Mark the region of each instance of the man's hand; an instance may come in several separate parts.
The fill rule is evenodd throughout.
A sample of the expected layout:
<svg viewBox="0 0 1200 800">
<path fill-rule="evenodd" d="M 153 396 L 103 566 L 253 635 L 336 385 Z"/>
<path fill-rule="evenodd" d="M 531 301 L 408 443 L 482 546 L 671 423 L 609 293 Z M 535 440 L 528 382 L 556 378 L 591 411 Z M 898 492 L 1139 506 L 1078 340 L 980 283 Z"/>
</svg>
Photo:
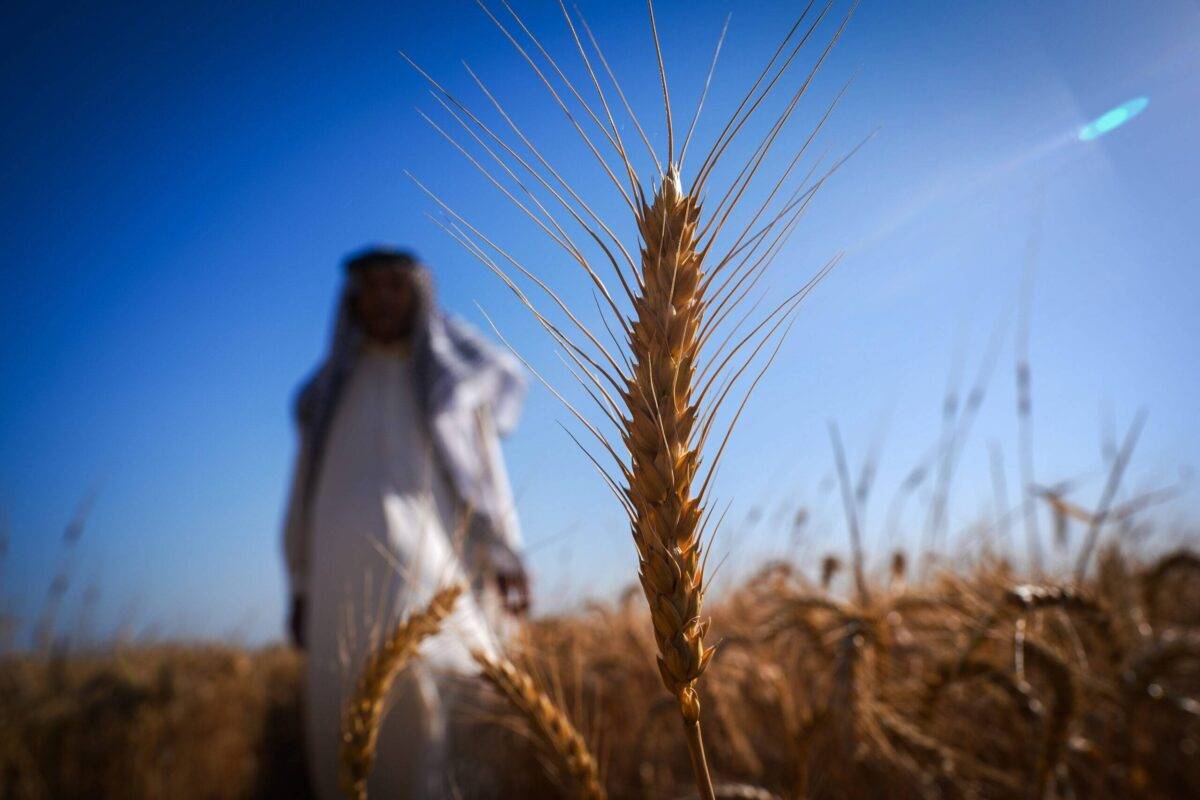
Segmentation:
<svg viewBox="0 0 1200 800">
<path fill-rule="evenodd" d="M 300 595 L 293 597 L 289 613 L 288 626 L 292 645 L 296 648 L 302 650 L 306 650 L 306 627 L 307 607 L 306 598 Z"/>
<path fill-rule="evenodd" d="M 513 567 L 497 571 L 496 577 L 502 602 L 505 608 L 509 613 L 520 616 L 526 614 L 530 607 L 530 594 L 529 579 L 524 567 L 518 564 Z"/>
</svg>

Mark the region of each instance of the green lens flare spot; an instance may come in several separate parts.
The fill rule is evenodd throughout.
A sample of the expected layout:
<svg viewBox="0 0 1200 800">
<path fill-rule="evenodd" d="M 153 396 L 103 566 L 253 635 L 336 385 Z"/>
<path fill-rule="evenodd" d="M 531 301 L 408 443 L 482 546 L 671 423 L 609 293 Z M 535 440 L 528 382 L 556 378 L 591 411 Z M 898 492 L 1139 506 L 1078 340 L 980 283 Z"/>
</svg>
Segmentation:
<svg viewBox="0 0 1200 800">
<path fill-rule="evenodd" d="M 1081 128 L 1078 134 L 1079 141 L 1091 141 L 1121 126 L 1141 113 L 1148 105 L 1149 99 L 1143 96 L 1128 101 L 1110 110 Z"/>
</svg>

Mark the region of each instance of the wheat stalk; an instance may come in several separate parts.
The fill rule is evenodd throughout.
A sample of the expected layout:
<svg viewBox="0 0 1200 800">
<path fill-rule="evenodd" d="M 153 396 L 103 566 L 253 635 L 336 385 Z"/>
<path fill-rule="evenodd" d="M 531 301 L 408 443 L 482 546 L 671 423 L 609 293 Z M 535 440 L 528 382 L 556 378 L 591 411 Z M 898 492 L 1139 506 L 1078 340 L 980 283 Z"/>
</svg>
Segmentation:
<svg viewBox="0 0 1200 800">
<path fill-rule="evenodd" d="M 785 190 L 811 142 L 839 100 L 840 93 L 786 165 L 769 180 L 770 189 L 743 226 L 724 237 L 723 231 L 850 17 L 853 7 L 740 169 L 701 216 L 700 200 L 710 177 L 833 6 L 832 0 L 810 18 L 811 2 L 799 15 L 686 184 L 680 179 L 704 94 L 678 151 L 666 70 L 652 1 L 648 13 L 665 115 L 666 164 L 655 152 L 611 66 L 582 15 L 559 5 L 596 101 L 589 101 L 507 1 L 500 1 L 512 25 L 481 0 L 480 5 L 558 107 L 636 223 L 639 246 L 630 249 L 541 152 L 476 73 L 467 71 L 509 130 L 499 132 L 412 62 L 463 135 L 456 137 L 426 115 L 424 119 L 587 275 L 612 350 L 553 288 L 417 180 L 448 218 L 433 220 L 503 281 L 553 338 L 568 369 L 599 408 L 600 418 L 581 413 L 548 382 L 541 379 L 604 450 L 600 459 L 583 448 L 627 513 L 638 554 L 639 578 L 651 613 L 660 677 L 680 708 L 700 795 L 708 800 L 715 794 L 704 755 L 697 684 L 714 652 L 705 646 L 703 530 L 706 492 L 730 433 L 755 385 L 778 351 L 803 298 L 839 259 L 831 259 L 813 280 L 760 316 L 734 314 L 752 294 L 819 188 L 853 150 L 810 184 L 815 165 L 791 192 Z M 614 91 L 650 155 L 656 179 L 644 188 L 613 113 L 608 91 Z M 619 283 L 612 292 L 568 228 L 579 227 Z M 717 414 L 736 387 L 743 398 L 722 431 L 715 431 Z M 713 433 L 720 440 L 701 475 L 701 455 Z M 521 287 L 532 285 L 549 299 L 540 307 Z"/>
<path fill-rule="evenodd" d="M 464 591 L 463 585 L 455 583 L 438 591 L 426 607 L 414 612 L 398 623 L 370 656 L 364 666 L 343 717 L 339 754 L 341 791 L 350 800 L 367 800 L 366 783 L 374 763 L 378 734 L 385 711 L 385 700 L 397 676 L 424 640 L 438 633 Z"/>
<path fill-rule="evenodd" d="M 1074 574 L 1075 584 L 1082 584 L 1086 578 L 1092 554 L 1100 537 L 1102 526 L 1109 520 L 1110 506 L 1120 486 L 1123 474 L 1130 460 L 1139 438 L 1147 416 L 1145 409 L 1140 409 L 1128 428 L 1120 449 L 1113 460 L 1105 486 L 1082 543 Z"/>
<path fill-rule="evenodd" d="M 1070 726 L 1077 704 L 1075 679 L 1071 669 L 1064 661 L 1047 647 L 1032 640 L 1025 640 L 1023 647 L 1023 657 L 1027 666 L 1037 664 L 1044 672 L 1049 682 L 1053 699 L 1047 714 L 1042 749 L 1035 767 L 1035 786 L 1039 797 L 1047 796 L 1049 786 L 1066 750 Z"/>
<path fill-rule="evenodd" d="M 480 651 L 474 651 L 472 655 L 487 682 L 492 685 L 527 722 L 534 734 L 537 742 L 548 754 L 564 778 L 568 779 L 571 796 L 583 800 L 604 800 L 606 793 L 600 778 L 597 763 L 582 736 L 548 695 L 538 688 L 531 676 L 503 657 L 494 657 Z"/>
</svg>

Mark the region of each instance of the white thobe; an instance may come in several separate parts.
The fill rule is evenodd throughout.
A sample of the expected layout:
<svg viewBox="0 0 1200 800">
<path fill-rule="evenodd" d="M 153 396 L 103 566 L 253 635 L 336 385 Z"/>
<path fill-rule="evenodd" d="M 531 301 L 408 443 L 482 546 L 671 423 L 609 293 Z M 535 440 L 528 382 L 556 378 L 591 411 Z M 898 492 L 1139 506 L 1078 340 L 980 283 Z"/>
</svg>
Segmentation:
<svg viewBox="0 0 1200 800">
<path fill-rule="evenodd" d="M 467 579 L 452 537 L 465 526 L 454 494 L 438 464 L 420 415 L 408 358 L 399 350 L 374 347 L 364 352 L 353 370 L 335 412 L 313 498 L 308 585 L 306 735 L 311 774 L 319 800 L 339 798 L 337 754 L 342 713 L 365 660 L 382 635 L 413 608 L 422 607 L 447 581 Z M 494 650 L 497 636 L 473 594 L 464 594 L 443 633 L 427 641 L 393 688 L 391 706 L 380 732 L 375 767 L 368 784 L 369 796 L 392 798 L 440 796 L 447 749 L 447 722 L 462 675 L 475 674 L 470 649 Z"/>
</svg>

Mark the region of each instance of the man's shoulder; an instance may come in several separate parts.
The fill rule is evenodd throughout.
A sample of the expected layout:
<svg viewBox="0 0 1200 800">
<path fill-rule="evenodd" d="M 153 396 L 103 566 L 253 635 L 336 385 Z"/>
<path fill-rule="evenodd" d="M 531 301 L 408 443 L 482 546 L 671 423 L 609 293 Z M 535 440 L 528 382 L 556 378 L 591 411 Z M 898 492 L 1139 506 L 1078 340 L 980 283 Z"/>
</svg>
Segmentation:
<svg viewBox="0 0 1200 800">
<path fill-rule="evenodd" d="M 485 355 L 494 352 L 494 346 L 484 338 L 477 328 L 462 318 L 446 314 L 441 317 L 442 326 L 446 334 L 447 344 L 462 356 L 470 360 L 476 360 Z"/>
</svg>

